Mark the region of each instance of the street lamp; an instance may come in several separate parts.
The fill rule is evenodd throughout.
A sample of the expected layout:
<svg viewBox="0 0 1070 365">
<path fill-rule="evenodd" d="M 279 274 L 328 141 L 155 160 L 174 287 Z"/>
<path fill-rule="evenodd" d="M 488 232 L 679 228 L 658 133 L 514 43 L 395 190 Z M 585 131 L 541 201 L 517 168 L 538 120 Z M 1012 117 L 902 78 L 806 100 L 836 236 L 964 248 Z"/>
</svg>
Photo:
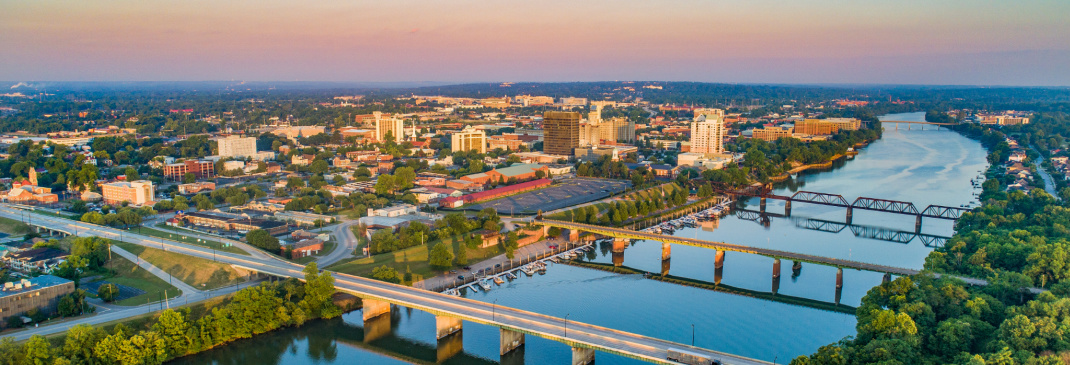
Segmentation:
<svg viewBox="0 0 1070 365">
<path fill-rule="evenodd" d="M 564 318 L 564 337 L 568 338 L 567 337 L 567 324 L 568 316 L 571 315 L 567 313 L 565 317 Z"/>
<path fill-rule="evenodd" d="M 496 298 L 493 302 L 492 307 L 492 321 L 494 321 L 496 317 L 496 303 L 497 299 Z"/>
</svg>

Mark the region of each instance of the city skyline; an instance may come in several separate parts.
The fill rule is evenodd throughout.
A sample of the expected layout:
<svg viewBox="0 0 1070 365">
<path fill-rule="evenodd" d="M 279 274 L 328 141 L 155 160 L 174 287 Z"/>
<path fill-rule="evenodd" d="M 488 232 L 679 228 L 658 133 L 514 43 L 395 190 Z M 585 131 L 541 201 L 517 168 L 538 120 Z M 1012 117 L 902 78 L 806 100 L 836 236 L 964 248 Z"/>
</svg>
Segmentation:
<svg viewBox="0 0 1070 365">
<path fill-rule="evenodd" d="M 0 18 L 0 60 L 5 64 L 0 79 L 14 81 L 184 81 L 221 80 L 276 81 L 434 82 L 651 80 L 744 83 L 832 83 L 1051 86 L 1070 86 L 1070 40 L 1062 35 L 1070 34 L 1070 3 L 1053 1 L 1014 3 L 952 1 L 935 4 L 917 1 L 889 3 L 820 1 L 797 3 L 727 1 L 715 3 L 676 1 L 670 3 L 619 2 L 491 4 L 472 2 L 429 3 L 405 1 L 382 3 L 319 2 L 301 5 L 278 1 L 225 3 L 187 2 L 176 4 L 121 2 L 79 4 L 46 1 L 29 3 L 5 2 Z"/>
</svg>

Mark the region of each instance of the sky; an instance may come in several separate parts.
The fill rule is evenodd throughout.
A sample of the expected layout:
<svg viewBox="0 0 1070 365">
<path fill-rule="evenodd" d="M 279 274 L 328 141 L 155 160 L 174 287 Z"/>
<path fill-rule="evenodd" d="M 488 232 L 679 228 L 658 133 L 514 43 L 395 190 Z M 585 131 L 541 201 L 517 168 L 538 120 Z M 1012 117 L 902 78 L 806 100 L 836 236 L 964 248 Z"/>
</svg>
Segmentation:
<svg viewBox="0 0 1070 365">
<path fill-rule="evenodd" d="M 618 80 L 691 81 L 735 83 L 848 83 L 974 85 L 1070 86 L 1070 0 L 989 1 L 985 0 L 694 0 L 585 0 L 283 1 L 271 0 L 95 1 L 0 0 L 0 81 L 207 81 L 211 80 L 385 82 L 611 81 Z"/>
</svg>

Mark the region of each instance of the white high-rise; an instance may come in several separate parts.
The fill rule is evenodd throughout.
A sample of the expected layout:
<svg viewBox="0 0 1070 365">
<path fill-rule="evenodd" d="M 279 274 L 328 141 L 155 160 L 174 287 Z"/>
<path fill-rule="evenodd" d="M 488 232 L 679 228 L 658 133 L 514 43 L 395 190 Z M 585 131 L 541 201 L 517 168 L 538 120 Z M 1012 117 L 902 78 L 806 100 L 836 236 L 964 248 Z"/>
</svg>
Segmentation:
<svg viewBox="0 0 1070 365">
<path fill-rule="evenodd" d="M 724 152 L 723 141 L 725 135 L 724 118 L 724 111 L 720 109 L 696 109 L 694 118 L 691 124 L 691 139 L 690 152 L 695 153 L 714 153 L 719 154 Z"/>
<path fill-rule="evenodd" d="M 387 118 L 383 118 L 380 112 L 377 111 L 373 113 L 376 127 L 376 139 L 381 142 L 385 142 L 388 132 L 392 135 L 393 139 L 396 143 L 401 143 L 404 139 L 404 121 L 401 119 L 391 117 Z"/>
<path fill-rule="evenodd" d="M 252 157 L 257 156 L 256 143 L 256 138 L 250 137 L 241 137 L 233 135 L 225 138 L 220 138 L 216 139 L 218 147 L 218 155 L 222 157 L 231 157 L 235 158 Z"/>
</svg>

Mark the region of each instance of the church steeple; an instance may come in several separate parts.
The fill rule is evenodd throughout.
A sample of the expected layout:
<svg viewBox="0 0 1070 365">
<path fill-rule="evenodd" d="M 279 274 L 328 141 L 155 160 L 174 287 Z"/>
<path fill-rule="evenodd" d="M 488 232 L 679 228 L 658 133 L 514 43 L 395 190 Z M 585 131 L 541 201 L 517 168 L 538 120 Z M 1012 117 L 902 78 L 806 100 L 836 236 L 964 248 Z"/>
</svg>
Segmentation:
<svg viewBox="0 0 1070 365">
<path fill-rule="evenodd" d="M 30 167 L 28 173 L 30 184 L 34 186 L 38 186 L 38 182 L 36 172 L 34 167 Z"/>
</svg>

